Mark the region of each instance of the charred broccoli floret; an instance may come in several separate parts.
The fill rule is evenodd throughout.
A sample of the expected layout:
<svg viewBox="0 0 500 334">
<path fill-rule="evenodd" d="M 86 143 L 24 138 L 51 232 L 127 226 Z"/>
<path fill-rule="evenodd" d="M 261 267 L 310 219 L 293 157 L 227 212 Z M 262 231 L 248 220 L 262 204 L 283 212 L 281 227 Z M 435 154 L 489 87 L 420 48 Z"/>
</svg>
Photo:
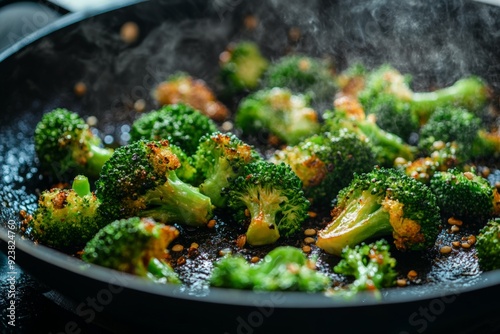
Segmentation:
<svg viewBox="0 0 500 334">
<path fill-rule="evenodd" d="M 97 231 L 105 225 L 108 221 L 97 213 L 100 202 L 90 189 L 90 185 L 87 176 L 79 175 L 74 178 L 71 189 L 53 188 L 42 192 L 38 199 L 38 206 L 28 223 L 31 234 L 35 240 L 45 245 L 61 250 L 71 252 L 75 252 L 82 249 L 87 241 L 91 239 Z"/>
<path fill-rule="evenodd" d="M 291 236 L 300 230 L 303 222 L 307 219 L 310 203 L 304 195 L 302 188 L 302 182 L 286 163 L 276 164 L 263 160 L 245 165 L 242 173 L 232 181 L 228 187 L 228 205 L 237 220 L 242 223 L 250 221 L 246 234 L 247 243 L 253 246 L 271 244 L 275 242 L 282 236 L 286 237 Z M 249 217 L 244 214 L 248 211 Z"/>
<path fill-rule="evenodd" d="M 101 229 L 95 235 L 85 246 L 82 256 L 83 261 L 97 265 L 143 277 L 161 283 L 181 283 L 180 279 L 165 258 L 167 254 L 167 247 L 178 236 L 179 232 L 175 227 L 159 223 L 150 218 L 131 217 L 126 219 L 115 220 Z"/>
<path fill-rule="evenodd" d="M 113 155 L 104 165 L 99 178 L 96 182 L 96 195 L 102 201 L 101 209 L 107 217 L 118 219 L 136 216 L 145 217 L 150 217 L 162 223 L 181 223 L 194 226 L 203 226 L 213 215 L 213 206 L 209 197 L 200 193 L 199 189 L 179 179 L 176 172 L 180 165 L 179 159 L 170 148 L 168 141 L 153 141 L 139 140 L 128 145 L 122 146 L 116 149 Z"/>
<path fill-rule="evenodd" d="M 396 248 L 400 250 L 425 250 L 433 245 L 438 235 L 441 219 L 436 197 L 426 185 L 394 168 L 379 168 L 375 167 L 372 171 L 356 175 L 349 185 L 340 191 L 335 207 L 331 211 L 332 219 L 325 228 L 319 231 L 316 245 L 331 254 L 340 255 L 343 248 L 347 246 L 352 247 L 371 238 L 389 236 L 393 237 Z"/>
<path fill-rule="evenodd" d="M 90 178 L 94 178 L 98 176 L 103 164 L 112 156 L 113 149 L 104 147 L 100 138 L 92 133 L 88 124 L 76 113 L 63 108 L 57 108 L 43 115 L 42 119 L 37 124 L 34 133 L 34 139 L 35 151 L 43 170 L 49 173 L 59 179 L 72 178 L 79 174 L 85 175 Z"/>
<path fill-rule="evenodd" d="M 156 110 L 151 111 L 142 115 L 132 123 L 130 134 L 130 142 L 142 139 L 151 140 L 167 140 L 172 144 L 178 146 L 189 156 L 195 153 L 200 139 L 203 135 L 217 131 L 217 126 L 214 121 L 197 110 L 185 104 L 171 104 Z"/>
<path fill-rule="evenodd" d="M 270 64 L 263 78 L 263 87 L 268 89 L 278 87 L 290 89 L 295 94 L 303 94 L 307 95 L 314 101 L 333 101 L 337 88 L 332 66 L 328 60 L 304 55 L 293 54 L 281 57 L 274 62 Z"/>
<path fill-rule="evenodd" d="M 224 85 L 226 93 L 231 94 L 239 93 L 245 91 L 252 91 L 258 88 L 262 77 L 269 65 L 269 61 L 261 54 L 259 46 L 255 42 L 249 41 L 240 41 L 229 44 L 225 51 L 222 52 L 219 58 L 220 62 L 220 74 Z"/>
<path fill-rule="evenodd" d="M 242 131 L 245 136 L 252 135 L 256 135 L 263 131 L 275 136 L 285 143 L 293 145 L 310 136 L 319 132 L 320 126 L 318 113 L 311 107 L 306 96 L 298 94 L 293 94 L 288 88 L 271 88 L 257 91 L 247 96 L 241 100 L 235 115 L 235 126 Z"/>
<path fill-rule="evenodd" d="M 400 137 L 394 134 L 385 131 L 377 125 L 374 119 L 365 116 L 363 109 L 352 98 L 345 97 L 335 100 L 335 106 L 333 110 L 326 110 L 323 115 L 324 120 L 323 127 L 324 131 L 328 131 L 333 132 L 342 129 L 347 129 L 358 136 L 363 140 L 368 139 L 371 143 L 376 155 L 377 160 L 380 165 L 386 167 L 393 167 L 397 158 L 402 158 L 406 160 L 413 160 L 417 152 L 417 148 L 408 144 Z"/>
<path fill-rule="evenodd" d="M 497 203 L 499 198 L 495 187 L 492 186 L 486 178 L 476 174 L 474 170 L 464 172 L 457 168 L 453 168 L 446 171 L 437 171 L 430 180 L 429 187 L 436 197 L 438 206 L 440 207 L 442 215 L 447 218 L 452 217 L 463 219 L 474 219 L 489 218 L 500 213 L 500 204 Z"/>
<path fill-rule="evenodd" d="M 288 146 L 275 152 L 270 161 L 277 163 L 283 162 L 290 165 L 292 169 L 302 181 L 304 193 L 314 207 L 330 204 L 340 190 L 349 184 L 353 177 L 354 173 L 368 172 L 377 164 L 375 153 L 370 143 L 345 129 L 341 129 L 332 133 L 326 132 L 312 136 L 293 146 Z"/>
<path fill-rule="evenodd" d="M 154 90 L 152 95 L 157 102 L 162 106 L 174 104 L 185 104 L 197 110 L 211 119 L 218 122 L 226 120 L 230 115 L 229 109 L 219 100 L 214 92 L 204 80 L 194 77 L 184 71 L 179 71 L 168 76 L 166 80 L 160 83 Z"/>
<path fill-rule="evenodd" d="M 239 139 L 235 134 L 230 133 L 215 132 L 204 136 L 200 139 L 198 149 L 194 155 L 195 165 L 201 175 L 202 181 L 199 187 L 200 191 L 211 198 L 212 204 L 218 208 L 222 208 L 226 206 L 227 198 L 223 194 L 223 190 L 229 185 L 230 180 L 238 176 L 242 171 L 244 166 L 252 162 L 262 159 L 259 153 L 253 147 Z"/>
<path fill-rule="evenodd" d="M 336 76 L 336 82 L 339 89 L 338 96 L 350 96 L 356 98 L 361 90 L 363 90 L 368 72 L 367 68 L 361 63 L 358 62 L 351 64 L 351 65 Z"/>
<path fill-rule="evenodd" d="M 315 268 L 314 260 L 308 259 L 304 253 L 300 249 L 290 246 L 280 246 L 271 251 L 259 262 L 255 264 L 251 264 L 241 255 L 235 255 L 229 254 L 215 262 L 214 267 L 209 280 L 211 286 L 241 289 L 247 289 L 263 291 L 291 291 L 320 292 L 326 290 L 331 284 L 329 277 L 322 273 L 318 272 Z"/>
<path fill-rule="evenodd" d="M 491 270 L 500 269 L 500 220 L 497 218 L 488 220 L 486 224 L 479 232 L 477 236 L 476 247 L 476 253 L 478 258 L 478 262 L 480 267 L 483 271 L 487 271 Z"/>
<path fill-rule="evenodd" d="M 438 108 L 430 117 L 428 121 L 420 130 L 420 136 L 418 146 L 423 152 L 428 152 L 435 142 L 456 143 L 460 160 L 465 161 L 483 158 L 497 158 L 500 154 L 500 134 L 488 131 L 483 125 L 481 119 L 476 115 L 463 108 L 455 107 Z"/>
<path fill-rule="evenodd" d="M 425 124 L 434 111 L 439 107 L 452 106 L 463 107 L 478 114 L 482 111 L 489 100 L 490 90 L 487 84 L 480 78 L 476 76 L 465 77 L 457 81 L 453 85 L 432 91 L 422 92 L 414 92 L 410 86 L 411 76 L 404 75 L 391 65 L 384 64 L 371 72 L 367 78 L 365 88 L 359 93 L 358 98 L 363 105 L 367 113 L 376 113 L 378 121 L 384 123 L 381 127 L 388 131 L 401 135 L 400 131 L 408 131 L 403 127 L 408 127 L 415 131 L 420 125 Z"/>
<path fill-rule="evenodd" d="M 341 259 L 333 269 L 335 273 L 344 275 L 354 277 L 354 281 L 346 286 L 348 294 L 354 294 L 360 291 L 368 291 L 380 296 L 380 289 L 391 287 L 395 285 L 397 274 L 395 268 L 397 263 L 395 258 L 390 254 L 390 247 L 386 239 L 381 239 L 368 244 L 364 242 L 353 247 L 345 247 L 341 253 Z"/>
</svg>

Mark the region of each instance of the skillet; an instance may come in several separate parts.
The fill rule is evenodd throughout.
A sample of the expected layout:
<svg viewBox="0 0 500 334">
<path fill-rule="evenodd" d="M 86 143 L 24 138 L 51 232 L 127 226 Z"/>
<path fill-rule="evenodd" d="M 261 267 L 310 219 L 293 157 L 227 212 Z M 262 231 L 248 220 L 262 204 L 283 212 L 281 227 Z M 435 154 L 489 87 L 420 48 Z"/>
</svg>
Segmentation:
<svg viewBox="0 0 500 334">
<path fill-rule="evenodd" d="M 417 90 L 444 86 L 468 74 L 479 74 L 490 84 L 496 97 L 500 83 L 498 7 L 466 1 L 447 1 L 434 4 L 427 3 L 314 1 L 305 4 L 298 1 L 158 1 L 140 2 L 90 13 L 69 15 L 22 41 L 0 55 L 0 98 L 4 106 L 0 116 L 1 208 L 1 250 L 6 251 L 9 238 L 7 228 L 13 222 L 19 228 L 19 210 L 33 211 L 40 190 L 46 189 L 51 181 L 40 175 L 34 153 L 32 135 L 34 127 L 42 114 L 56 107 L 64 106 L 84 116 L 96 116 L 99 121 L 96 128 L 113 146 L 126 143 L 123 131 L 137 115 L 133 107 L 134 100 L 144 99 L 149 110 L 155 107 L 150 90 L 175 70 L 185 70 L 217 88 L 216 72 L 219 54 L 230 41 L 249 38 L 258 41 L 265 55 L 274 59 L 292 50 L 319 56 L 330 55 L 340 70 L 358 59 L 371 67 L 389 61 L 403 72 L 412 74 Z M 500 271 L 481 273 L 472 250 L 445 257 L 438 254 L 439 245 L 449 242 L 450 234 L 442 232 L 434 249 L 424 257 L 398 254 L 401 273 L 415 268 L 421 275 L 421 281 L 411 286 L 384 290 L 381 301 L 362 293 L 351 300 L 339 300 L 322 295 L 297 293 L 262 293 L 209 288 L 201 284 L 209 269 L 210 255 L 198 257 L 178 269 L 188 286 L 176 287 L 148 283 L 138 278 L 85 264 L 73 257 L 34 243 L 20 235 L 16 236 L 16 263 L 73 301 L 78 315 L 91 322 L 98 312 L 159 333 L 166 329 L 181 332 L 227 332 L 248 333 L 276 331 L 289 332 L 323 329 L 345 332 L 416 333 L 452 330 L 459 332 L 493 332 L 498 329 L 497 308 L 486 302 L 499 293 Z M 138 22 L 141 34 L 137 43 L 126 45 L 119 38 L 119 29 L 127 21 Z M 202 246 L 215 237 L 180 227 L 184 243 L 195 240 Z M 231 230 L 222 228 L 211 248 L 232 247 Z M 261 24 L 256 30 L 247 30 L 242 23 L 248 14 L 259 18 Z M 78 81 L 86 82 L 88 91 L 83 97 L 76 97 L 72 89 Z M 298 41 L 289 39 L 288 30 L 299 27 L 302 37 Z M 100 301 L 101 313 L 89 304 L 89 298 Z M 478 231 L 472 226 L 460 232 L 465 235 Z M 328 258 L 320 258 L 319 264 L 326 270 Z M 237 101 L 224 101 L 233 107 Z"/>
</svg>

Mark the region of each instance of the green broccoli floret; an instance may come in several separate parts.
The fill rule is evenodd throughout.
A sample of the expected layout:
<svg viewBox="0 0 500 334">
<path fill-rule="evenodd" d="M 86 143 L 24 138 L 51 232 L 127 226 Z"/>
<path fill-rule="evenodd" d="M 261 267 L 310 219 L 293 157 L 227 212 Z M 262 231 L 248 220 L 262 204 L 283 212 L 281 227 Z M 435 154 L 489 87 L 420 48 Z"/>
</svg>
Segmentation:
<svg viewBox="0 0 500 334">
<path fill-rule="evenodd" d="M 76 113 L 63 108 L 57 108 L 43 115 L 42 119 L 37 124 L 34 133 L 34 143 L 35 151 L 40 163 L 41 168 L 59 179 L 72 178 L 79 174 L 85 175 L 90 178 L 94 178 L 98 176 L 103 165 L 112 155 L 113 149 L 103 147 L 101 139 L 92 133 L 88 124 Z"/>
<path fill-rule="evenodd" d="M 355 62 L 348 67 L 344 70 L 339 73 L 335 78 L 339 91 L 338 96 L 349 96 L 357 98 L 359 92 L 363 89 L 365 85 L 366 77 L 369 72 L 363 64 L 359 62 Z"/>
<path fill-rule="evenodd" d="M 451 106 L 460 106 L 480 114 L 490 99 L 489 87 L 482 79 L 476 76 L 465 77 L 457 81 L 453 85 L 428 92 L 414 92 L 410 86 L 411 79 L 409 75 L 403 75 L 391 65 L 384 64 L 371 72 L 367 78 L 365 88 L 359 93 L 358 98 L 363 105 L 367 113 L 377 113 L 377 120 L 389 128 L 379 125 L 389 132 L 398 133 L 398 131 L 407 132 L 402 126 L 407 126 L 414 130 L 426 123 L 429 118 L 438 107 Z"/>
<path fill-rule="evenodd" d="M 167 140 L 172 144 L 178 146 L 189 156 L 195 153 L 200 138 L 207 133 L 211 133 L 217 131 L 217 127 L 214 121 L 199 111 L 185 104 L 171 104 L 161 107 L 160 109 L 151 111 L 142 115 L 132 123 L 130 134 L 130 141 L 132 142 L 140 139 L 153 140 Z"/>
<path fill-rule="evenodd" d="M 266 71 L 269 65 L 269 61 L 261 55 L 259 46 L 255 42 L 249 41 L 242 41 L 229 44 L 225 51 L 221 53 L 219 58 L 220 62 L 220 73 L 222 81 L 225 86 L 226 93 L 231 94 L 255 90 L 259 85 L 264 72 Z"/>
<path fill-rule="evenodd" d="M 408 144 L 400 137 L 394 134 L 388 132 L 379 127 L 373 119 L 365 117 L 362 109 L 356 108 L 355 114 L 352 114 L 351 110 L 344 109 L 343 102 L 337 100 L 338 103 L 333 110 L 326 110 L 323 115 L 324 120 L 323 127 L 324 131 L 328 131 L 333 132 L 342 129 L 347 129 L 358 136 L 362 140 L 369 140 L 375 152 L 378 164 L 385 167 L 394 167 L 396 159 L 401 158 L 408 160 L 413 160 L 417 152 L 417 148 Z"/>
<path fill-rule="evenodd" d="M 332 219 L 325 228 L 319 231 L 316 245 L 328 253 L 336 255 L 340 255 L 343 248 L 347 246 L 352 247 L 371 238 L 388 236 L 392 235 L 396 248 L 400 250 L 424 250 L 433 246 L 440 229 L 441 219 L 436 197 L 426 185 L 407 175 L 399 169 L 391 168 L 375 168 L 367 173 L 357 174 L 349 185 L 341 190 L 337 198 L 337 202 L 331 213 Z"/>
<path fill-rule="evenodd" d="M 279 58 L 270 64 L 264 75 L 262 87 L 269 89 L 277 87 L 290 89 L 295 94 L 303 94 L 307 95 L 314 101 L 333 101 L 337 88 L 333 68 L 330 62 L 325 59 L 317 58 L 309 56 L 296 54 L 291 54 Z"/>
<path fill-rule="evenodd" d="M 355 280 L 347 286 L 348 294 L 355 294 L 360 291 L 368 291 L 380 296 L 380 289 L 391 287 L 395 285 L 397 274 L 395 268 L 397 263 L 395 258 L 391 256 L 389 243 L 384 239 L 381 239 L 368 244 L 364 242 L 353 247 L 345 247 L 341 253 L 341 259 L 333 269 L 335 273 L 354 277 Z"/>
<path fill-rule="evenodd" d="M 304 195 L 302 188 L 302 182 L 286 163 L 276 164 L 263 160 L 244 165 L 243 173 L 231 182 L 227 189 L 228 193 L 228 205 L 237 220 L 242 223 L 250 221 L 246 234 L 246 242 L 253 246 L 271 244 L 275 242 L 282 236 L 291 236 L 299 231 L 303 222 L 307 219 L 310 203 Z M 249 217 L 244 214 L 248 211 Z"/>
<path fill-rule="evenodd" d="M 253 147 L 239 139 L 235 134 L 231 133 L 214 132 L 206 135 L 201 138 L 198 148 L 194 156 L 196 169 L 201 173 L 202 181 L 199 187 L 200 191 L 211 198 L 212 204 L 219 208 L 225 208 L 228 199 L 223 194 L 223 189 L 227 187 L 232 179 L 238 176 L 242 171 L 244 166 L 252 162 L 262 159 L 259 153 Z"/>
<path fill-rule="evenodd" d="M 266 132 L 277 137 L 281 141 L 288 144 L 293 145 L 314 134 L 319 133 L 320 129 L 319 115 L 310 105 L 306 96 L 298 94 L 293 94 L 288 88 L 271 88 L 257 91 L 247 96 L 241 100 L 236 112 L 235 119 L 235 127 L 242 131 L 244 136 L 253 135 L 260 135 L 260 132 Z"/>
<path fill-rule="evenodd" d="M 341 129 L 332 133 L 326 132 L 312 136 L 293 146 L 288 146 L 275 152 L 270 161 L 277 163 L 283 162 L 290 165 L 292 169 L 302 181 L 304 193 L 314 207 L 318 207 L 331 204 L 340 190 L 349 184 L 353 177 L 354 173 L 368 172 L 377 164 L 374 150 L 369 142 L 361 139 L 355 134 L 345 129 Z"/>
<path fill-rule="evenodd" d="M 95 235 L 86 245 L 83 251 L 82 260 L 89 263 L 136 275 L 161 283 L 182 283 L 173 269 L 166 261 L 168 245 L 180 234 L 175 227 L 159 223 L 150 218 L 131 217 L 126 219 L 115 220 L 98 231 Z"/>
<path fill-rule="evenodd" d="M 290 246 L 280 246 L 271 251 L 259 262 L 255 264 L 249 264 L 242 255 L 235 255 L 229 254 L 214 263 L 214 267 L 209 280 L 211 286 L 241 289 L 247 289 L 263 291 L 291 291 L 320 292 L 326 290 L 331 284 L 329 277 L 315 269 L 315 262 L 307 258 L 305 254 L 298 248 Z"/>
<path fill-rule="evenodd" d="M 476 239 L 476 253 L 478 258 L 478 262 L 480 267 L 483 271 L 488 271 L 498 269 L 500 269 L 500 220 L 497 218 L 488 220 L 486 224 L 479 232 Z"/>
<path fill-rule="evenodd" d="M 199 182 L 199 175 L 198 171 L 195 166 L 195 162 L 193 156 L 188 156 L 183 149 L 178 146 L 173 144 L 169 144 L 173 154 L 175 154 L 179 160 L 180 164 L 179 168 L 177 168 L 175 172 L 179 179 L 182 181 L 196 186 Z"/>
<path fill-rule="evenodd" d="M 179 179 L 176 172 L 180 165 L 179 159 L 172 151 L 167 140 L 155 141 L 140 140 L 116 149 L 112 157 L 104 164 L 100 176 L 96 182 L 96 194 L 102 203 L 101 208 L 105 215 L 114 219 L 126 218 L 135 216 L 146 217 L 151 217 L 162 223 L 180 223 L 195 226 L 204 226 L 213 215 L 213 206 L 209 197 L 200 193 L 199 189 Z"/>
<path fill-rule="evenodd" d="M 500 154 L 500 135 L 494 132 L 490 132 L 484 127 L 480 118 L 466 109 L 458 107 L 437 108 L 427 122 L 420 130 L 420 134 L 418 146 L 423 152 L 428 152 L 436 141 L 447 143 L 455 142 L 458 147 L 457 151 L 459 155 L 460 160 L 465 161 L 482 158 L 497 158 Z"/>
<path fill-rule="evenodd" d="M 31 230 L 30 233 L 36 241 L 59 250 L 74 252 L 81 250 L 87 241 L 91 239 L 97 231 L 105 225 L 108 221 L 98 213 L 98 209 L 100 202 L 91 190 L 88 178 L 82 175 L 77 175 L 74 180 L 70 189 L 53 188 L 42 192 L 38 199 L 38 206 L 29 221 L 28 225 Z"/>
<path fill-rule="evenodd" d="M 434 174 L 429 183 L 429 187 L 435 195 L 442 214 L 446 218 L 453 217 L 461 219 L 475 219 L 490 218 L 499 212 L 496 195 L 496 188 L 492 186 L 486 178 L 476 174 L 474 170 L 465 172 L 456 168 L 452 168 L 445 171 L 439 171 Z"/>
</svg>

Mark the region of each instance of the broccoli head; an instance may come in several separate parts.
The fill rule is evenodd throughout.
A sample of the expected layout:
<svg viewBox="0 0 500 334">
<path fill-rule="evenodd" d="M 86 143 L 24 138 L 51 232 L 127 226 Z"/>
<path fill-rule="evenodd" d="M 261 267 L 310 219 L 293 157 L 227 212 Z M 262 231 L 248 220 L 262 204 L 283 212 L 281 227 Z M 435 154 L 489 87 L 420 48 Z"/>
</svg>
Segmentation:
<svg viewBox="0 0 500 334">
<path fill-rule="evenodd" d="M 379 125 L 387 131 L 401 135 L 398 131 L 408 132 L 405 126 L 412 130 L 416 130 L 420 126 L 425 124 L 434 111 L 439 107 L 452 106 L 463 107 L 480 114 L 488 102 L 490 94 L 488 85 L 480 78 L 476 76 L 463 77 L 450 86 L 427 92 L 415 92 L 410 88 L 411 79 L 410 75 L 404 75 L 391 65 L 384 64 L 373 70 L 368 76 L 364 89 L 358 93 L 358 97 L 367 113 L 376 113 L 378 120 L 389 128 Z"/>
<path fill-rule="evenodd" d="M 92 179 L 98 176 L 104 162 L 112 156 L 113 149 L 103 147 L 101 139 L 92 133 L 88 124 L 76 113 L 63 108 L 57 108 L 43 115 L 42 119 L 37 124 L 34 133 L 34 139 L 35 151 L 43 170 L 60 179 L 68 178 L 72 178 L 79 174 L 85 175 Z"/>
<path fill-rule="evenodd" d="M 346 96 L 335 100 L 334 110 L 326 110 L 323 114 L 324 122 L 322 126 L 324 131 L 334 132 L 342 129 L 346 129 L 355 134 L 363 140 L 369 140 L 375 152 L 378 164 L 385 167 L 393 167 L 397 158 L 402 158 L 406 160 L 413 160 L 417 152 L 417 148 L 408 144 L 400 137 L 384 130 L 377 125 L 375 119 L 366 116 L 362 107 L 356 101 Z"/>
<path fill-rule="evenodd" d="M 304 55 L 294 54 L 281 57 L 276 61 L 270 64 L 264 75 L 262 87 L 269 89 L 277 87 L 290 89 L 295 94 L 303 94 L 307 95 L 314 101 L 332 101 L 337 90 L 337 87 L 332 65 L 328 60 Z"/>
<path fill-rule="evenodd" d="M 179 232 L 175 227 L 159 223 L 150 218 L 132 217 L 113 221 L 98 231 L 95 235 L 85 246 L 82 256 L 82 261 L 143 277 L 158 282 L 180 283 L 180 279 L 165 259 L 167 255 L 167 247 L 178 236 Z"/>
<path fill-rule="evenodd" d="M 96 182 L 96 194 L 102 203 L 101 208 L 105 215 L 114 219 L 128 218 L 133 216 L 150 217 L 163 223 L 181 223 L 194 226 L 201 226 L 206 224 L 213 214 L 213 206 L 209 197 L 200 193 L 198 188 L 180 180 L 175 172 L 180 166 L 180 161 L 171 149 L 167 140 L 155 141 L 140 140 L 117 148 L 112 156 L 104 165 L 100 176 Z"/>
<path fill-rule="evenodd" d="M 478 258 L 478 262 L 481 269 L 485 271 L 500 269 L 500 220 L 497 218 L 488 220 L 485 226 L 480 230 L 476 240 L 476 253 Z"/>
<path fill-rule="evenodd" d="M 242 171 L 244 166 L 252 162 L 262 159 L 259 153 L 251 146 L 244 142 L 231 132 L 224 133 L 218 132 L 207 134 L 201 138 L 198 148 L 194 156 L 195 165 L 203 180 L 199 186 L 200 191 L 211 198 L 213 205 L 218 208 L 222 208 L 226 206 L 227 198 L 223 194 L 223 189 L 227 187 L 232 179 L 238 176 Z"/>
<path fill-rule="evenodd" d="M 407 175 L 403 171 L 393 168 L 381 168 L 375 167 L 371 172 L 356 174 L 351 183 L 340 191 L 337 197 L 335 207 L 331 210 L 332 220 L 318 233 L 317 246 L 331 254 L 340 255 L 343 248 L 347 246 L 352 247 L 371 238 L 393 236 L 395 247 L 400 250 L 424 250 L 433 246 L 440 229 L 441 219 L 436 197 L 426 185 Z"/>
<path fill-rule="evenodd" d="M 241 255 L 235 255 L 229 254 L 215 262 L 214 267 L 209 280 L 211 286 L 230 288 L 259 290 L 260 291 L 291 291 L 320 292 L 326 290 L 330 285 L 330 280 L 328 276 L 316 270 L 314 260 L 308 259 L 301 249 L 290 246 L 280 246 L 272 250 L 259 262 L 255 264 L 251 264 Z"/>
<path fill-rule="evenodd" d="M 334 132 L 326 132 L 309 137 L 294 146 L 288 146 L 275 152 L 270 161 L 277 163 L 283 162 L 290 165 L 292 169 L 302 181 L 304 193 L 314 207 L 325 205 L 330 205 L 340 190 L 349 184 L 355 173 L 369 172 L 376 163 L 375 153 L 370 143 L 344 128 Z"/>
<path fill-rule="evenodd" d="M 263 57 L 257 44 L 250 41 L 242 41 L 229 44 L 225 51 L 220 54 L 220 73 L 222 81 L 225 85 L 225 90 L 231 94 L 247 91 L 255 90 L 259 86 L 261 78 L 263 74 L 269 66 L 269 61 Z"/>
<path fill-rule="evenodd" d="M 228 206 L 238 220 L 243 223 L 250 221 L 246 234 L 247 243 L 253 246 L 271 244 L 275 242 L 282 236 L 291 236 L 300 230 L 303 222 L 307 219 L 310 203 L 304 195 L 302 188 L 302 182 L 289 166 L 284 163 L 276 164 L 263 160 L 245 165 L 241 175 L 235 178 L 228 187 Z M 249 218 L 244 214 L 248 212 Z"/>
<path fill-rule="evenodd" d="M 197 110 L 211 119 L 218 122 L 226 120 L 230 115 L 230 111 L 222 102 L 218 100 L 217 96 L 205 81 L 199 78 L 195 78 L 185 72 L 179 71 L 172 74 L 164 81 L 159 84 L 154 90 L 152 95 L 159 104 L 163 106 L 174 104 L 185 104 Z"/>
<path fill-rule="evenodd" d="M 430 180 L 429 187 L 436 197 L 438 206 L 440 207 L 442 215 L 446 218 L 453 217 L 461 219 L 475 219 L 490 218 L 494 215 L 498 214 L 497 201 L 495 195 L 496 191 L 486 178 L 476 174 L 474 170 L 470 171 L 463 171 L 457 168 L 452 168 L 445 171 L 437 171 Z"/>
<path fill-rule="evenodd" d="M 217 126 L 215 122 L 207 116 L 201 113 L 197 110 L 183 103 L 164 106 L 157 110 L 151 111 L 142 115 L 132 123 L 130 134 L 130 141 L 136 141 L 141 139 L 152 140 L 161 140 L 166 139 L 172 144 L 178 146 L 189 156 L 195 153 L 200 138 L 207 133 L 211 133 L 217 131 Z"/>
<path fill-rule="evenodd" d="M 354 294 L 360 291 L 367 291 L 372 292 L 379 296 L 381 289 L 391 287 L 395 285 L 397 274 L 395 267 L 397 263 L 395 258 L 391 256 L 390 247 L 386 239 L 381 239 L 368 244 L 364 242 L 352 247 L 345 247 L 340 254 L 341 259 L 333 269 L 335 273 L 354 277 L 354 281 L 348 285 L 348 293 Z"/>
<path fill-rule="evenodd" d="M 262 131 L 275 136 L 283 142 L 292 145 L 296 144 L 307 137 L 319 132 L 320 128 L 319 115 L 314 109 L 310 107 L 308 99 L 304 95 L 294 94 L 287 88 L 271 88 L 257 91 L 247 96 L 241 100 L 236 112 L 235 119 L 235 126 L 244 133 L 242 135 L 257 135 Z"/>
<path fill-rule="evenodd" d="M 38 206 L 29 221 L 28 225 L 31 230 L 30 232 L 34 240 L 48 246 L 64 251 L 75 252 L 80 250 L 84 247 L 85 243 L 93 237 L 96 232 L 106 224 L 107 220 L 98 213 L 100 202 L 95 195 L 90 189 L 90 185 L 87 177 L 82 175 L 78 175 L 74 178 L 71 189 L 53 188 L 42 192 L 38 199 Z"/>
</svg>

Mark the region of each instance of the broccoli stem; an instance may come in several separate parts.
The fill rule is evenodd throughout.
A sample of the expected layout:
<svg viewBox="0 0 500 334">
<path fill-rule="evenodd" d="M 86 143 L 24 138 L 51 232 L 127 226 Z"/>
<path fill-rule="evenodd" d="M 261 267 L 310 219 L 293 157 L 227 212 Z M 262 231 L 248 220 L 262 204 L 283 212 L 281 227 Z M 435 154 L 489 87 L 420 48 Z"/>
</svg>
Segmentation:
<svg viewBox="0 0 500 334">
<path fill-rule="evenodd" d="M 144 197 L 146 205 L 153 208 L 143 210 L 139 213 L 144 217 L 148 216 L 163 222 L 178 222 L 193 226 L 204 226 L 212 216 L 213 210 L 213 206 L 210 198 L 204 194 L 200 193 L 199 189 L 180 180 L 174 171 L 169 171 L 167 175 L 167 180 L 164 184 L 153 189 L 147 192 Z"/>
<path fill-rule="evenodd" d="M 89 149 L 90 149 L 89 153 L 89 157 L 87 163 L 87 172 L 91 175 L 99 176 L 103 165 L 113 154 L 113 150 L 95 145 L 90 143 Z"/>
<path fill-rule="evenodd" d="M 479 78 L 473 77 L 467 77 L 459 80 L 452 85 L 432 92 L 414 92 L 410 103 L 411 109 L 419 118 L 421 124 L 425 124 L 434 110 L 439 106 L 455 104 L 465 107 L 473 112 L 484 105 L 490 96 L 486 85 Z"/>
<path fill-rule="evenodd" d="M 77 196 L 83 197 L 88 195 L 91 193 L 89 180 L 86 176 L 82 175 L 77 175 L 74 179 L 72 186 L 72 189 L 79 195 Z"/>
<path fill-rule="evenodd" d="M 247 243 L 254 246 L 264 245 L 273 243 L 279 239 L 280 235 L 275 219 L 276 214 L 280 209 L 280 204 L 282 200 L 280 197 L 273 194 L 265 194 L 261 191 L 258 196 L 254 196 L 255 200 L 249 200 L 245 201 L 247 207 L 250 213 L 251 221 L 246 233 Z"/>
<path fill-rule="evenodd" d="M 388 235 L 392 235 L 393 228 L 390 222 L 390 215 L 370 192 L 366 190 L 357 198 L 350 201 L 345 208 L 325 229 L 319 236 L 317 243 L 318 247 L 325 249 L 328 253 L 340 255 L 344 247 L 356 245 L 369 238 L 373 238 Z"/>
<path fill-rule="evenodd" d="M 152 258 L 148 265 L 147 272 L 146 276 L 156 282 L 171 283 L 179 284 L 181 282 L 176 272 L 166 263 L 156 258 Z"/>
<path fill-rule="evenodd" d="M 209 174 L 208 172 L 209 177 L 200 185 L 200 191 L 210 197 L 213 205 L 217 207 L 224 207 L 226 203 L 226 198 L 222 196 L 222 192 L 223 188 L 227 187 L 229 183 L 228 177 L 234 175 L 234 174 L 228 161 L 224 158 L 219 158 L 219 162 L 215 164 L 213 169 Z"/>
</svg>

